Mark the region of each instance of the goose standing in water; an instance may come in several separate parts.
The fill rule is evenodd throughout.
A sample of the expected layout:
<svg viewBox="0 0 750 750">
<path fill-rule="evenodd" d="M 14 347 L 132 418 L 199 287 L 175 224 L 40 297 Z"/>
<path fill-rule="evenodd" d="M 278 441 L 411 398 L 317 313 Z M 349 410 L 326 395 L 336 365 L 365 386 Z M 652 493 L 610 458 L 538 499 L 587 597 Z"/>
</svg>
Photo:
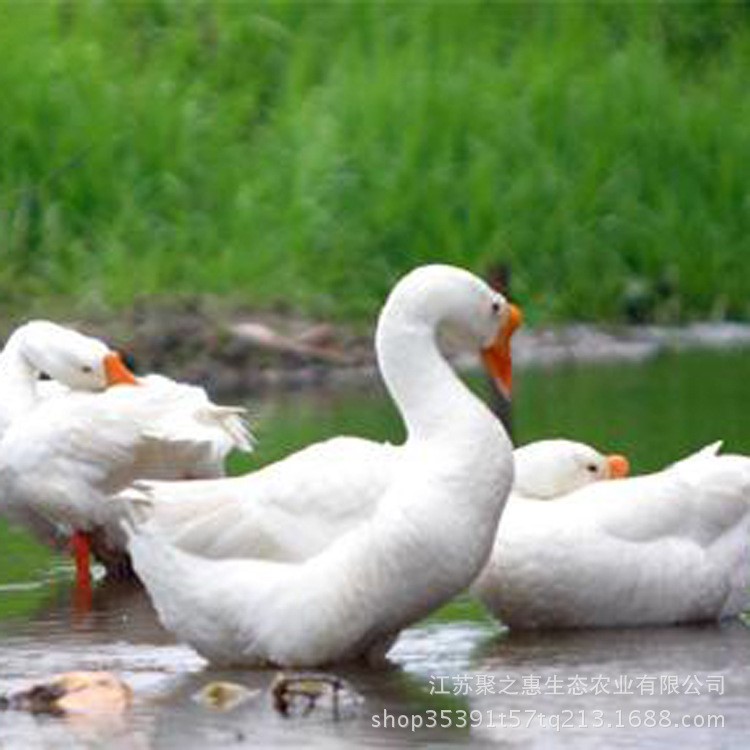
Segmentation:
<svg viewBox="0 0 750 750">
<path fill-rule="evenodd" d="M 241 665 L 317 666 L 364 657 L 374 660 L 384 655 L 400 630 L 452 598 L 472 581 L 486 561 L 513 478 L 512 447 L 503 427 L 486 406 L 462 383 L 438 349 L 436 334 L 444 324 L 453 324 L 481 351 L 493 374 L 508 381 L 509 369 L 508 339 L 516 318 L 506 300 L 469 272 L 446 266 L 426 266 L 411 272 L 396 285 L 382 311 L 376 332 L 376 350 L 381 374 L 406 423 L 407 433 L 397 472 L 371 517 L 340 537 L 318 555 L 298 564 L 254 559 L 212 559 L 180 551 L 148 523 L 129 525 L 129 548 L 136 572 L 144 583 L 164 625 L 214 663 Z M 292 463 L 286 478 L 290 491 L 304 497 L 311 484 L 302 482 Z M 294 457 L 279 462 L 277 483 L 284 483 L 284 465 Z M 148 487 L 152 500 L 167 483 Z M 320 466 L 323 478 L 331 472 L 331 465 Z M 224 480 L 234 489 L 238 480 Z M 133 507 L 131 521 L 139 515 Z"/>
</svg>

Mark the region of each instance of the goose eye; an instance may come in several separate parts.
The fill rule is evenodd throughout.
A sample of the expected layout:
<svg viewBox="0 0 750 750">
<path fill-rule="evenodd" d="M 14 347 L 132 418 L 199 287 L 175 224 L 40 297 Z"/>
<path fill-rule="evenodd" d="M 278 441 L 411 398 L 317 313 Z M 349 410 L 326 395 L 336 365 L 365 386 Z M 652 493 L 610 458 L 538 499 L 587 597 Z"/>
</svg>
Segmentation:
<svg viewBox="0 0 750 750">
<path fill-rule="evenodd" d="M 93 370 L 91 366 L 85 365 L 81 367 L 81 372 L 85 373 L 83 374 L 88 374 L 92 373 Z"/>
<path fill-rule="evenodd" d="M 501 307 L 500 302 L 496 300 L 497 301 L 493 301 L 492 306 L 492 310 L 494 314 L 498 314 L 500 311 Z"/>
<path fill-rule="evenodd" d="M 589 472 L 594 473 L 598 472 L 597 471 L 597 466 L 594 464 L 588 464 L 586 468 Z"/>
</svg>

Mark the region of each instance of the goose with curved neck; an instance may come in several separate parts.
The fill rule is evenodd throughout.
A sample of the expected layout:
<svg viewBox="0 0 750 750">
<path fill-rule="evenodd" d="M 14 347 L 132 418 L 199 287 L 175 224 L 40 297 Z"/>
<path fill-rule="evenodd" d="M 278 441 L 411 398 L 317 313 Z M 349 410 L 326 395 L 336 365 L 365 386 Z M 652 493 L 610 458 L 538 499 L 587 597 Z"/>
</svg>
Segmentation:
<svg viewBox="0 0 750 750">
<path fill-rule="evenodd" d="M 209 559 L 181 551 L 164 538 L 151 523 L 129 526 L 129 546 L 134 566 L 150 595 L 165 626 L 212 661 L 231 664 L 313 666 L 383 653 L 401 629 L 457 594 L 477 575 L 487 557 L 513 477 L 511 444 L 501 424 L 481 401 L 462 383 L 439 352 L 436 341 L 436 329 L 447 323 L 455 324 L 475 347 L 498 354 L 487 361 L 504 361 L 508 329 L 513 326 L 514 314 L 504 298 L 468 272 L 447 266 L 427 266 L 410 273 L 395 287 L 380 317 L 376 338 L 377 358 L 388 389 L 404 417 L 408 434 L 397 475 L 386 491 L 372 517 L 339 538 L 318 555 L 302 563 L 279 563 L 256 559 Z M 287 461 L 293 472 L 286 479 L 304 496 L 291 456 L 275 465 L 276 484 L 282 483 Z M 169 483 L 146 486 L 138 499 L 147 502 Z M 237 489 L 237 480 L 223 480 L 229 494 Z M 249 476 L 242 486 L 252 487 Z"/>
<path fill-rule="evenodd" d="M 117 353 L 112 351 L 101 341 L 48 321 L 35 320 L 18 327 L 10 336 L 0 355 L 0 437 L 15 419 L 31 411 L 40 400 L 39 385 L 39 375 L 44 372 L 58 382 L 75 390 L 100 391 L 113 384 L 133 381 L 132 377 L 123 365 Z"/>
<path fill-rule="evenodd" d="M 422 268 L 403 279 L 392 292 L 383 309 L 376 332 L 375 345 L 379 369 L 389 394 L 397 406 L 406 426 L 408 440 L 426 440 L 441 437 L 453 437 L 466 421 L 476 421 L 478 409 L 487 414 L 487 409 L 460 380 L 438 348 L 437 334 L 443 324 L 462 319 L 469 295 L 453 273 L 447 273 L 444 266 Z M 488 311 L 475 310 L 478 320 L 475 331 L 469 331 L 469 336 L 481 341 L 481 326 L 489 315 L 497 315 L 490 306 Z M 467 274 L 465 278 L 468 288 L 475 283 L 475 278 Z M 512 326 L 510 319 L 513 314 L 508 306 L 507 311 L 507 325 Z M 480 348 L 489 349 L 496 344 L 494 339 Z M 492 376 L 498 381 L 499 375 L 496 370 Z"/>
</svg>

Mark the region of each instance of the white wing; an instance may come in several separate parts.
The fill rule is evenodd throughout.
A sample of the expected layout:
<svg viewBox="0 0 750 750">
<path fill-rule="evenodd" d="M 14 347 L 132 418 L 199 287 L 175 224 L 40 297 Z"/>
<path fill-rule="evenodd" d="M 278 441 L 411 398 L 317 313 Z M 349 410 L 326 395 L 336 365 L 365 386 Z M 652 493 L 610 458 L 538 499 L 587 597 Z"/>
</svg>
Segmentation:
<svg viewBox="0 0 750 750">
<path fill-rule="evenodd" d="M 154 523 L 176 546 L 207 557 L 252 557 L 279 560 L 301 560 L 314 555 L 344 533 L 372 515 L 379 499 L 393 479 L 398 465 L 399 448 L 354 437 L 339 437 L 309 447 L 271 465 L 242 477 L 218 481 L 143 483 L 137 487 L 151 503 Z"/>
<path fill-rule="evenodd" d="M 12 425 L 0 444 L 0 490 L 6 515 L 23 522 L 31 512 L 64 529 L 87 530 L 101 523 L 105 499 L 140 478 L 172 478 L 190 476 L 215 476 L 223 474 L 223 459 L 231 448 L 251 450 L 250 436 L 240 416 L 241 409 L 218 407 L 211 403 L 201 389 L 180 385 L 164 378 L 147 378 L 141 386 L 118 386 L 101 393 L 71 393 L 63 398 L 52 398 L 40 404 L 27 417 Z"/>
</svg>

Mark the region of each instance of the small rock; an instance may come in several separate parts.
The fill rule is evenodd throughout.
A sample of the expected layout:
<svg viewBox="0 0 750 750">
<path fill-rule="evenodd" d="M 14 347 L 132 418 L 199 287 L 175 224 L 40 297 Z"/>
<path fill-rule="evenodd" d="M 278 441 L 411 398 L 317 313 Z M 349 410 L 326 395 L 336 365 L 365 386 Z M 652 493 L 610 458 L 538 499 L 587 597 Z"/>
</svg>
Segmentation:
<svg viewBox="0 0 750 750">
<path fill-rule="evenodd" d="M 306 717 L 314 711 L 319 714 L 323 710 L 331 712 L 331 717 L 335 722 L 343 718 L 344 712 L 350 713 L 363 699 L 347 682 L 338 676 L 321 673 L 278 673 L 270 689 L 274 707 L 284 717 L 301 716 Z"/>
<path fill-rule="evenodd" d="M 240 684 L 226 681 L 214 681 L 204 686 L 200 691 L 193 695 L 193 699 L 205 707 L 217 711 L 229 711 L 241 704 L 257 696 L 261 692 L 257 690 L 251 690 Z"/>
<path fill-rule="evenodd" d="M 54 676 L 47 682 L 34 685 L 28 689 L 4 698 L 0 702 L 0 708 L 26 711 L 36 714 L 66 715 L 73 714 L 122 714 L 132 703 L 132 691 L 127 684 L 111 673 L 107 672 L 88 672 L 82 671 L 66 673 Z"/>
</svg>

